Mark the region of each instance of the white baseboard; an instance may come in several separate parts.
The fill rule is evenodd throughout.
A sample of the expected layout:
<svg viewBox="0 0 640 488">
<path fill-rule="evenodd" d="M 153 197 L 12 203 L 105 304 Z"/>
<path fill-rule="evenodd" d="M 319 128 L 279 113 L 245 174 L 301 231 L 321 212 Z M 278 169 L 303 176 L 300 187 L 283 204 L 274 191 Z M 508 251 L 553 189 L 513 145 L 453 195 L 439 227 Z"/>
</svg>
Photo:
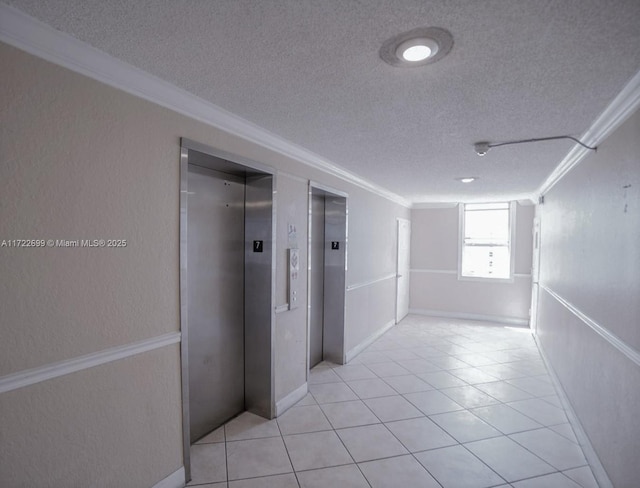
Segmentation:
<svg viewBox="0 0 640 488">
<path fill-rule="evenodd" d="M 442 311 L 425 309 L 409 309 L 410 314 L 422 315 L 436 317 L 449 318 L 467 320 L 473 320 L 491 322 L 514 326 L 525 327 L 529 327 L 529 322 L 528 318 L 524 318 L 512 317 L 489 315 Z"/>
<path fill-rule="evenodd" d="M 541 356 L 545 364 L 568 418 L 569 422 L 573 429 L 577 439 L 589 464 L 593 474 L 600 488 L 614 488 L 582 425 L 577 416 L 560 381 L 546 355 L 535 333 L 533 336 Z"/>
<path fill-rule="evenodd" d="M 353 359 L 365 349 L 374 342 L 396 324 L 394 319 L 380 329 L 366 339 L 361 343 L 348 351 L 345 355 L 345 364 L 349 363 Z"/>
<path fill-rule="evenodd" d="M 276 416 L 277 418 L 303 398 L 305 397 L 308 391 L 308 385 L 305 381 L 305 383 L 293 391 L 286 395 L 286 396 L 276 403 Z"/>
<path fill-rule="evenodd" d="M 168 476 L 153 486 L 152 488 L 183 488 L 186 484 L 184 467 L 181 467 L 173 473 Z"/>
</svg>

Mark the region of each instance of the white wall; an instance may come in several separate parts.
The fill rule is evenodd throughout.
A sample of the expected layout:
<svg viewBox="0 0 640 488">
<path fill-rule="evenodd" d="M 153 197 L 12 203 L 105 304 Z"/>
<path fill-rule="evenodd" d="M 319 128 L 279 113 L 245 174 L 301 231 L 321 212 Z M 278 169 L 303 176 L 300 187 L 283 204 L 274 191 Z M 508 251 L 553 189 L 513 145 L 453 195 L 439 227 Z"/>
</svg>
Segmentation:
<svg viewBox="0 0 640 488">
<path fill-rule="evenodd" d="M 516 231 L 513 249 L 515 256 L 515 276 L 512 283 L 458 280 L 458 260 L 459 214 L 458 205 L 442 208 L 413 209 L 411 213 L 412 223 L 411 258 L 410 312 L 499 321 L 523 325 L 528 323 L 531 293 L 532 232 L 534 207 L 517 204 L 516 209 Z"/>
<path fill-rule="evenodd" d="M 394 228 L 396 217 L 408 218 L 410 210 L 354 185 L 258 145 L 130 95 L 0 43 L 0 115 L 0 239 L 128 239 L 126 249 L 51 248 L 0 248 L 0 385 L 11 386 L 0 397 L 0 485 L 13 487 L 80 486 L 136 488 L 153 485 L 182 467 L 179 338 L 179 184 L 180 136 L 276 168 L 277 250 L 276 295 L 279 306 L 286 301 L 286 249 L 289 245 L 287 226 L 294 223 L 301 255 L 301 283 L 306 284 L 308 179 L 348 192 L 350 213 L 347 283 L 354 284 L 391 273 L 389 255 L 395 256 L 395 241 L 385 237 L 371 244 L 381 230 Z M 276 314 L 274 359 L 277 402 L 306 385 L 306 298 L 297 310 Z M 371 288 L 370 299 L 382 304 L 378 315 L 363 323 L 357 316 L 361 303 L 348 295 L 346 333 L 350 348 L 387 325 L 387 317 L 393 317 L 393 300 L 384 289 Z M 11 381 L 17 377 L 26 378 L 28 369 L 58 366 L 61 361 L 71 362 L 78 371 L 51 379 L 44 376 L 28 387 Z M 86 361 L 106 356 L 113 360 L 104 364 Z M 131 356 L 118 360 L 121 351 L 129 351 Z M 138 347 L 141 341 L 153 351 Z"/>
<path fill-rule="evenodd" d="M 395 324 L 397 233 L 397 218 L 409 218 L 410 214 L 408 209 L 392 205 L 360 189 L 356 189 L 348 205 L 348 227 L 349 231 L 347 265 L 347 325 L 345 336 L 345 350 L 348 356 L 352 356 L 357 350 L 357 346 L 374 337 L 381 328 Z"/>
<path fill-rule="evenodd" d="M 638 415 L 640 400 L 640 122 L 640 112 L 636 112 L 590 155 L 555 185 L 545 196 L 544 204 L 539 206 L 541 224 L 540 285 L 537 334 L 539 343 L 558 377 L 579 420 L 614 486 L 619 487 L 636 487 L 640 478 L 640 422 Z"/>
</svg>

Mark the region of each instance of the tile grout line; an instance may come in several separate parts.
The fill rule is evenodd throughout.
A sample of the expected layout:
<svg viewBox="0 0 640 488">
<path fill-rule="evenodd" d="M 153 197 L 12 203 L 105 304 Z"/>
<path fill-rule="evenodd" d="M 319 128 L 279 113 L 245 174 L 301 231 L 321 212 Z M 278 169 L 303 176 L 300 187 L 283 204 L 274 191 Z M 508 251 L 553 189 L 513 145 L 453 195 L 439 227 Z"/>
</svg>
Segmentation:
<svg viewBox="0 0 640 488">
<path fill-rule="evenodd" d="M 416 453 L 412 452 L 389 428 L 383 420 L 374 412 L 372 412 L 381 423 L 386 429 L 404 448 L 407 452 L 407 454 L 403 454 L 396 456 L 392 456 L 374 459 L 368 462 L 384 459 L 389 459 L 395 457 L 410 455 L 436 482 L 439 486 L 443 486 L 437 478 L 419 461 L 415 455 Z M 392 396 L 399 396 L 408 402 L 422 414 L 421 417 L 415 417 L 418 418 L 424 418 L 429 420 L 434 423 L 437 427 L 441 429 L 455 441 L 457 446 L 465 446 L 453 436 L 444 428 L 439 425 L 435 422 L 426 414 L 420 410 L 417 406 L 404 396 L 405 395 L 397 391 L 397 395 Z M 479 461 L 488 468 L 498 476 L 498 477 L 506 482 L 504 478 L 497 473 L 489 466 L 481 460 Z M 443 447 L 431 449 L 427 449 L 423 451 L 417 451 L 420 452 L 426 452 L 453 446 L 443 446 Z M 461 411 L 470 411 L 465 407 L 457 403 L 454 399 L 447 396 L 452 401 L 464 409 Z M 378 373 L 373 372 L 377 377 L 379 379 L 386 383 L 385 379 L 377 374 Z M 417 374 L 410 371 L 408 371 L 408 375 L 417 377 Z M 404 367 L 397 363 L 397 360 L 390 359 L 390 362 L 397 364 L 401 367 Z M 441 390 L 434 387 L 434 390 L 426 390 L 429 391 L 439 391 Z M 399 419 L 396 421 L 407 420 L 409 419 Z M 364 403 L 364 399 L 360 399 L 363 403 Z M 507 436 L 499 431 L 503 436 Z M 466 386 L 474 386 L 469 384 Z M 385 397 L 377 397 L 380 398 L 387 398 Z M 469 453 L 469 450 L 465 448 Z M 449 413 L 447 412 L 441 412 L 444 413 Z M 403 348 L 402 350 L 407 350 Z M 346 381 L 342 380 L 346 383 Z M 390 384 L 391 388 L 393 388 Z"/>
<path fill-rule="evenodd" d="M 289 449 L 284 439 L 284 435 L 283 434 L 277 418 L 274 418 L 277 427 L 280 434 L 280 439 L 281 439 L 285 449 L 286 454 L 287 452 L 287 457 L 291 466 L 292 471 L 296 480 L 296 482 L 298 486 L 298 488 L 302 487 L 301 486 L 297 473 L 292 461 L 289 451 Z"/>
<path fill-rule="evenodd" d="M 443 390 L 462 387 L 462 386 L 447 387 L 441 388 L 436 388 L 432 384 L 433 390 L 426 390 L 429 391 L 438 391 L 442 393 L 465 410 L 470 411 L 474 416 L 475 414 L 470 409 L 477 408 L 481 408 L 486 406 L 497 405 L 504 405 L 515 410 L 517 412 L 535 422 L 541 425 L 535 428 L 526 430 L 520 432 L 525 432 L 530 430 L 534 430 L 542 428 L 547 428 L 565 423 L 566 422 L 561 422 L 557 424 L 540 424 L 537 420 L 518 410 L 511 406 L 510 404 L 522 401 L 537 400 L 542 400 L 544 401 L 542 397 L 533 394 L 515 386 L 508 382 L 508 380 L 502 380 L 498 378 L 493 382 L 488 383 L 495 383 L 504 382 L 525 393 L 531 396 L 531 398 L 528 398 L 519 400 L 503 401 L 491 396 L 490 394 L 484 392 L 475 386 L 478 384 L 488 384 L 484 383 L 471 384 L 460 378 L 459 379 L 467 384 L 463 386 L 469 386 L 476 389 L 481 392 L 494 399 L 498 402 L 495 404 L 479 405 L 475 407 L 470 407 L 468 408 L 463 405 L 459 404 L 455 399 L 451 397 L 441 390 Z M 376 377 L 386 383 L 385 378 L 395 377 L 393 376 L 384 376 L 386 377 L 379 376 L 374 372 L 378 376 Z M 420 373 L 413 373 L 409 371 L 407 375 L 397 375 L 400 376 L 407 376 L 409 375 L 419 377 L 416 375 Z M 399 393 L 403 397 L 419 410 L 419 408 L 408 399 L 403 394 Z M 481 418 L 479 419 L 502 432 L 493 425 Z M 465 369 L 463 368 L 454 368 L 451 370 L 440 370 L 448 373 L 453 370 L 458 369 Z M 328 403 L 341 403 L 346 401 L 339 401 L 337 402 L 325 402 Z M 348 384 L 344 379 L 340 378 L 342 383 Z M 385 396 L 379 397 L 372 397 L 366 399 L 377 398 L 384 398 Z M 395 360 L 390 359 L 389 363 L 390 362 L 398 363 Z M 532 378 L 535 376 L 523 376 L 526 378 Z M 550 405 L 560 410 L 558 406 Z M 356 394 L 360 400 L 365 401 L 361 398 Z M 541 374 L 536 376 L 542 376 Z M 503 435 L 509 435 L 508 433 Z"/>
<path fill-rule="evenodd" d="M 226 480 L 227 488 L 229 487 L 229 471 L 228 458 L 227 441 L 227 437 L 226 432 L 227 428 L 227 424 L 226 422 L 223 426 L 224 447 L 225 457 Z"/>
<path fill-rule="evenodd" d="M 539 424 L 537 420 L 510 405 L 518 402 L 539 401 L 566 414 L 564 409 L 547 400 L 558 395 L 553 387 L 553 394 L 540 395 L 536 382 L 531 382 L 531 388 L 539 393 L 534 394 L 509 381 L 521 379 L 525 380 L 532 379 L 546 383 L 543 379 L 549 376 L 549 372 L 539 373 L 540 353 L 535 346 L 531 348 L 526 341 L 522 341 L 522 345 L 517 345 L 514 340 L 509 342 L 504 341 L 499 349 L 482 350 L 489 346 L 489 338 L 482 340 L 481 332 L 464 329 L 458 335 L 451 332 L 459 327 L 454 324 L 438 327 L 438 333 L 418 334 L 412 332 L 421 330 L 419 324 L 410 324 L 404 329 L 394 328 L 390 336 L 384 335 L 360 353 L 378 353 L 387 360 L 378 362 L 366 363 L 354 362 L 344 365 L 332 366 L 330 362 L 323 364 L 323 369 L 331 370 L 336 376 L 337 381 L 321 382 L 315 384 L 343 384 L 356 397 L 348 400 L 333 401 L 320 403 L 311 391 L 309 393 L 330 427 L 329 431 L 336 435 L 369 486 L 373 486 L 369 481 L 340 436 L 338 432 L 345 429 L 378 425 L 383 425 L 385 429 L 407 452 L 399 455 L 382 457 L 362 462 L 371 462 L 411 455 L 414 460 L 433 477 L 441 487 L 442 483 L 417 459 L 416 454 L 438 450 L 454 446 L 446 446 L 412 452 L 407 447 L 391 430 L 387 424 L 408 419 L 390 420 L 386 422 L 367 405 L 366 400 L 399 397 L 417 409 L 420 414 L 419 418 L 428 419 L 444 432 L 451 436 L 456 443 L 455 446 L 461 446 L 491 472 L 503 479 L 492 467 L 477 456 L 463 443 L 459 441 L 430 417 L 448 412 L 440 412 L 428 415 L 404 395 L 412 393 L 421 393 L 436 391 L 461 408 L 458 412 L 467 412 L 495 430 L 500 435 L 493 437 L 484 437 L 466 443 L 477 442 L 494 438 L 507 438 L 554 470 L 553 472 L 520 479 L 509 483 L 513 483 L 559 473 L 568 480 L 575 481 L 553 465 L 510 436 L 522 433 L 545 429 L 576 445 L 573 441 L 551 427 L 567 424 L 567 421 L 547 425 L 547 421 L 538 427 L 506 433 L 496 427 L 490 422 L 475 414 L 474 409 L 496 406 L 508 407 L 521 416 Z M 323 407 L 325 405 L 332 405 L 354 401 L 359 402 L 378 420 L 378 424 L 368 424 L 336 428 L 329 419 Z M 447 394 L 446 390 L 452 390 L 462 386 L 446 386 L 438 389 L 418 374 L 446 373 L 463 382 L 468 391 L 476 391 L 498 403 L 473 405 L 467 402 L 463 405 Z M 389 395 L 384 395 L 362 398 L 348 382 L 366 380 L 369 379 L 379 380 L 396 393 Z M 502 383 L 531 397 L 519 400 L 503 401 L 477 387 L 489 383 Z M 401 393 L 386 380 L 398 376 L 409 376 L 425 383 L 431 390 Z M 472 368 L 494 378 L 495 380 L 472 384 L 454 374 L 454 370 Z M 339 367 L 361 365 L 364 371 L 372 372 L 374 378 L 359 378 L 357 374 L 355 378 L 346 379 L 333 370 Z M 385 362 L 392 364 L 407 371 L 400 375 L 381 375 L 368 366 Z M 523 375 L 505 379 L 488 374 L 481 368 L 502 365 L 507 366 L 512 374 Z M 422 361 L 439 369 L 425 373 L 417 373 L 400 363 L 408 361 Z M 432 357 L 445 358 L 440 362 L 433 362 L 427 357 L 423 357 L 414 350 L 421 348 L 429 348 L 441 351 L 444 355 Z M 297 471 L 293 465 L 289 451 L 279 424 L 275 418 L 280 438 L 284 445 L 290 464 L 299 487 L 301 486 Z M 476 356 L 492 361 L 490 364 L 475 366 L 461 359 L 460 355 Z M 463 367 L 443 368 L 439 365 L 445 363 L 450 358 L 469 365 Z M 498 353 L 502 351 L 512 351 L 511 357 L 505 362 L 505 356 L 498 355 L 502 361 L 497 361 L 491 355 L 485 357 L 483 353 Z M 439 345 L 448 351 L 464 349 L 464 344 L 474 344 L 474 348 L 479 350 L 468 349 L 469 352 L 457 352 L 453 354 L 437 347 Z M 226 428 L 225 429 L 225 458 L 227 473 L 227 486 L 229 482 Z M 312 471 L 342 466 L 348 466 L 352 464 L 342 464 L 328 467 L 305 469 L 298 472 Z M 565 469 L 591 468 L 586 460 L 586 464 Z M 386 355 L 390 351 L 399 351 L 392 355 L 399 359 L 393 359 Z M 406 344 L 420 343 L 420 347 L 410 347 Z M 368 349 L 376 344 L 383 347 L 374 349 Z M 348 378 L 349 370 L 345 370 L 345 376 Z M 458 339 L 458 343 L 446 338 Z M 525 372 L 528 366 L 533 371 Z M 432 341 L 440 341 L 435 346 Z M 417 358 L 410 358 L 409 353 Z M 310 391 L 313 384 L 310 380 Z M 508 394 L 502 398 L 509 398 Z M 577 447 L 582 450 L 578 443 Z M 383 345 L 378 343 L 384 341 Z"/>
<path fill-rule="evenodd" d="M 507 437 L 532 454 L 540 459 L 545 463 L 554 468 L 558 472 L 562 472 L 563 470 L 557 467 L 544 459 L 526 446 L 520 442 L 519 443 L 516 439 L 512 439 L 509 434 Z M 572 469 L 582 467 L 588 465 L 586 458 L 583 453 L 582 453 L 585 460 L 585 464 L 577 466 L 573 466 L 565 469 Z M 544 427 L 544 428 L 553 432 L 553 430 L 548 427 Z M 583 450 L 578 446 L 581 452 Z M 534 429 L 537 430 L 543 430 L 541 429 Z M 531 431 L 526 431 L 529 432 Z"/>
<path fill-rule="evenodd" d="M 352 454 L 347 447 L 343 440 L 340 436 L 336 431 L 338 429 L 334 429 L 334 431 L 336 435 L 347 452 L 353 461 L 355 465 L 370 488 L 373 488 L 369 480 L 364 473 L 361 468 L 359 464 L 355 459 Z"/>
<path fill-rule="evenodd" d="M 506 434 L 490 424 L 489 422 L 484 421 L 484 419 L 478 417 L 480 420 L 500 432 L 501 436 L 497 436 L 492 438 L 501 437 L 506 437 L 519 445 L 524 449 L 529 452 L 533 455 L 552 468 L 556 470 L 554 473 L 559 473 L 563 476 L 569 479 L 571 479 L 564 475 L 560 469 L 547 462 L 539 456 L 522 445 L 515 440 L 510 437 L 509 438 L 509 434 Z M 532 394 L 531 392 L 523 390 L 523 389 L 516 386 L 508 382 L 508 380 L 503 380 L 497 377 L 495 382 L 503 382 L 531 396 L 531 398 L 527 400 L 533 399 L 536 399 L 544 401 L 541 396 Z M 500 400 L 485 392 L 484 392 L 478 388 L 474 385 L 470 384 L 467 385 L 473 388 L 474 388 L 480 392 L 485 394 L 491 398 L 495 399 L 498 403 L 498 404 L 507 406 L 511 408 L 513 408 L 507 403 L 513 403 L 521 400 L 515 400 L 511 402 L 508 402 Z M 436 391 L 438 391 L 445 395 L 453 401 L 453 402 L 457 404 L 459 403 L 455 401 L 455 399 L 446 394 L 447 393 L 440 390 L 444 390 L 452 388 L 457 388 L 455 387 L 436 388 L 434 387 Z M 539 430 L 543 428 L 551 431 L 554 432 L 550 427 L 552 426 L 550 425 L 542 425 L 540 428 L 530 429 L 522 432 L 528 432 L 534 430 Z M 459 405 L 464 409 L 461 411 L 465 411 L 470 413 L 475 416 L 475 414 L 470 410 L 475 407 L 467 407 L 463 405 Z M 490 466 L 486 463 L 480 459 L 478 458 L 479 460 L 493 472 L 497 474 L 502 480 L 503 478 Z M 456 438 L 452 436 L 454 440 L 458 441 L 458 445 L 462 445 L 469 452 L 477 458 L 478 457 L 468 449 L 464 444 L 459 442 Z M 536 422 L 538 422 L 534 419 L 533 419 L 525 414 L 515 409 L 514 409 L 515 411 Z M 542 375 L 534 375 L 532 376 L 528 375 L 523 376 L 526 378 L 533 378 L 536 376 L 544 376 Z M 451 436 L 451 433 L 447 432 L 447 430 L 441 426 L 437 425 L 444 430 L 447 434 Z M 409 375 L 410 374 L 417 377 L 417 373 L 415 373 L 411 371 L 409 371 Z M 458 358 L 453 355 L 449 355 L 449 356 L 462 361 L 462 360 Z M 472 365 L 470 366 L 477 369 L 480 367 L 478 367 Z M 478 406 L 474 408 L 481 408 L 483 405 L 479 405 Z M 416 458 L 415 458 L 414 453 L 410 454 L 419 462 Z M 397 360 L 391 360 L 397 364 Z M 383 377 L 378 377 L 384 381 L 385 381 Z M 462 368 L 453 368 L 454 370 L 457 369 L 464 369 Z M 554 389 L 554 394 L 558 394 L 555 391 L 555 387 Z M 452 370 L 450 370 L 442 370 L 448 372 Z M 411 403 L 410 399 L 405 399 Z M 402 440 L 401 442 L 399 438 L 398 440 L 402 445 Z M 430 418 L 430 416 L 426 415 L 427 418 Z M 400 394 L 401 395 L 404 399 L 404 395 Z M 481 440 L 485 440 L 483 439 L 478 439 L 478 441 Z M 578 466 L 574 468 L 581 467 L 583 466 Z M 489 405 L 485 405 L 483 406 L 491 406 Z M 406 450 L 406 446 L 403 445 Z M 496 364 L 501 364 L 499 363 L 493 363 Z M 561 425 L 559 424 L 553 424 L 556 425 Z M 478 383 L 481 384 L 485 384 L 483 383 Z M 403 366 L 401 365 L 399 364 L 399 366 Z M 518 480 L 516 481 L 520 481 L 522 480 Z M 561 434 L 556 433 L 559 435 Z M 547 374 L 548 376 L 548 371 Z"/>
<path fill-rule="evenodd" d="M 509 484 L 510 482 L 508 481 L 501 475 L 492 467 L 474 453 L 463 444 L 460 444 L 464 449 L 477 459 L 485 466 L 493 472 L 506 483 Z M 499 485 L 494 485 L 497 486 L 501 486 Z"/>
<path fill-rule="evenodd" d="M 338 429 L 334 428 L 333 424 L 331 422 L 322 408 L 322 404 L 318 403 L 320 410 L 327 421 L 332 428 L 334 433 L 341 443 L 351 459 L 352 459 L 353 463 L 357 468 L 361 474 L 364 480 L 366 481 L 370 488 L 373 488 L 371 484 L 368 479 L 362 471 L 360 467 L 340 436 L 337 431 Z M 354 394 L 361 401 L 362 401 L 354 391 L 347 384 L 347 386 Z M 341 382 L 346 383 L 340 376 Z M 338 401 L 333 403 L 339 403 Z M 372 412 L 374 415 L 376 414 Z"/>
<path fill-rule="evenodd" d="M 391 436 L 398 441 L 407 452 L 399 455 L 377 458 L 361 462 L 371 462 L 409 455 L 435 480 L 438 485 L 442 488 L 442 485 L 424 465 L 420 462 L 406 445 L 393 433 L 382 419 L 366 404 L 365 399 L 359 397 L 354 390 L 354 393 L 370 412 L 378 419 L 379 423 L 377 424 L 368 424 L 371 425 L 382 425 Z M 416 408 L 422 415 L 415 418 L 427 418 L 427 416 L 401 394 L 398 392 L 394 395 L 379 397 L 372 397 L 375 398 L 386 398 L 398 396 L 404 399 Z M 345 448 L 352 458 L 360 471 L 371 487 L 371 484 L 362 471 L 358 462 L 356 462 L 351 453 L 340 436 L 336 432 Z M 386 382 L 383 377 L 378 376 L 373 370 L 372 372 L 375 376 L 386 384 Z M 355 426 L 351 427 L 344 427 L 347 428 L 351 428 L 364 427 L 362 426 Z M 343 378 L 343 382 L 351 389 L 351 388 Z M 399 419 L 396 421 L 407 420 L 409 419 Z M 365 366 L 368 371 L 370 369 Z M 389 385 L 392 389 L 394 388 L 390 385 Z M 391 361 L 395 363 L 392 359 Z"/>
</svg>

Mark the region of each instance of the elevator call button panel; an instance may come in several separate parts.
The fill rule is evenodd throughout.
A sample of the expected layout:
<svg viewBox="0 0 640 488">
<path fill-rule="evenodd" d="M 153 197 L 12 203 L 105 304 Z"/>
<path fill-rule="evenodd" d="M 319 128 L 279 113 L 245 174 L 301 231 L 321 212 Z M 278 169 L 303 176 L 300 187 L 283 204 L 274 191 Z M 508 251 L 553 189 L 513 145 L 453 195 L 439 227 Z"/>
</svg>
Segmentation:
<svg viewBox="0 0 640 488">
<path fill-rule="evenodd" d="M 299 249 L 291 248 L 288 251 L 288 295 L 289 311 L 298 307 L 299 275 L 300 260 L 299 259 Z"/>
</svg>

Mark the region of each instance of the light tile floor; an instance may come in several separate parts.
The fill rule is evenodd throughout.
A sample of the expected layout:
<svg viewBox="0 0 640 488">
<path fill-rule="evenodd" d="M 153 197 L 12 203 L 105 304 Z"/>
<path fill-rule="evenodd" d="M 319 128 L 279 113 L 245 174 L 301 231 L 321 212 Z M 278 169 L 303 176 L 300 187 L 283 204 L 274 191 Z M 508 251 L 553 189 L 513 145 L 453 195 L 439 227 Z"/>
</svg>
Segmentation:
<svg viewBox="0 0 640 488">
<path fill-rule="evenodd" d="M 476 322 L 409 316 L 355 358 L 350 364 L 342 366 L 323 362 L 309 373 L 309 395 L 277 419 L 269 421 L 245 412 L 192 446 L 192 481 L 189 486 L 238 488 L 400 488 L 422 487 L 465 488 L 507 487 L 526 488 L 597 488 L 597 484 L 581 450 L 529 331 Z"/>
</svg>

